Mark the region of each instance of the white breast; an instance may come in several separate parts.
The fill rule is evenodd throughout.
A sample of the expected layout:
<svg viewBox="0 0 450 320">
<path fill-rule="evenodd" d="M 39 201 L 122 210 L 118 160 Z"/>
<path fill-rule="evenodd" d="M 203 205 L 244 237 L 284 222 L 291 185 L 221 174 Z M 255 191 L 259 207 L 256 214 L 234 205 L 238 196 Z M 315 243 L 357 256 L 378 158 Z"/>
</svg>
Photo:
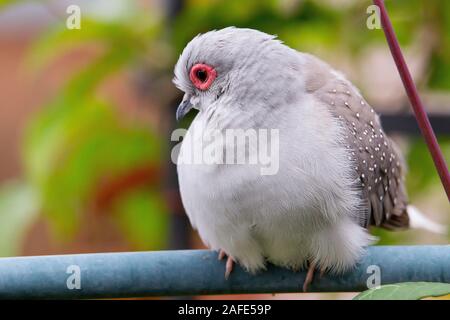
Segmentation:
<svg viewBox="0 0 450 320">
<path fill-rule="evenodd" d="M 181 148 L 178 167 L 180 190 L 184 206 L 192 224 L 204 242 L 213 249 L 223 249 L 251 272 L 264 268 L 264 257 L 277 264 L 294 268 L 300 268 L 307 259 L 315 259 L 319 265 L 330 268 L 338 264 L 342 270 L 352 264 L 363 248 L 370 240 L 365 231 L 352 221 L 352 217 L 359 204 L 358 195 L 354 190 L 345 148 L 340 144 L 341 134 L 340 126 L 324 107 L 311 100 L 304 99 L 304 106 L 290 106 L 276 119 L 271 119 L 275 126 L 268 121 L 268 127 L 279 129 L 279 170 L 277 174 L 262 176 L 258 165 L 224 165 L 184 164 L 194 145 L 211 128 L 203 113 L 199 113 L 189 129 L 188 138 L 184 140 Z M 326 242 L 331 242 L 329 246 L 323 247 Z"/>
</svg>

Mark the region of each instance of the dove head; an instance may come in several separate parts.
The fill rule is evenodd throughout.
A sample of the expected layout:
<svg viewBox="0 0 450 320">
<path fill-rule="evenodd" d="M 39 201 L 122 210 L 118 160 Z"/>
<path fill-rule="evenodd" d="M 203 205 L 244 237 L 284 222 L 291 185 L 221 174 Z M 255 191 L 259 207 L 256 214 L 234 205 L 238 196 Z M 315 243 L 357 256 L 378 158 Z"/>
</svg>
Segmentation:
<svg viewBox="0 0 450 320">
<path fill-rule="evenodd" d="M 280 96 L 280 92 L 286 92 L 295 77 L 291 67 L 298 62 L 298 53 L 283 44 L 273 36 L 256 30 L 230 27 L 199 35 L 189 42 L 180 56 L 175 68 L 175 77 L 173 81 L 177 87 L 185 93 L 183 100 L 177 110 L 177 120 L 181 119 L 193 108 L 200 110 L 205 110 L 211 106 L 232 106 L 240 108 L 244 107 L 249 108 L 248 102 L 257 103 L 257 100 L 263 100 L 267 103 L 271 101 L 271 96 Z"/>
</svg>

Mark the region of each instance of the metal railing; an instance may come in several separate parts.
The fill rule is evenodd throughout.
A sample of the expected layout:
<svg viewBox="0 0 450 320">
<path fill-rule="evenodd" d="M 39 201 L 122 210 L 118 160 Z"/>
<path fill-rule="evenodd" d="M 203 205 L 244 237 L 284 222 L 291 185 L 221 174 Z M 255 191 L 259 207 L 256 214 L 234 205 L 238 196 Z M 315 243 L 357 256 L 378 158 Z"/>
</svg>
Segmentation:
<svg viewBox="0 0 450 320">
<path fill-rule="evenodd" d="M 43 298 L 60 298 L 64 299 L 81 298 L 106 298 L 224 294 L 271 293 L 302 292 L 302 287 L 305 277 L 305 272 L 295 272 L 269 265 L 266 271 L 252 276 L 237 265 L 228 280 L 224 280 L 224 261 L 218 261 L 216 252 L 204 250 L 185 250 L 181 251 L 169 251 L 87 254 L 0 258 L 0 298 L 6 299 Z M 368 248 L 367 254 L 354 269 L 340 276 L 325 274 L 322 278 L 317 274 L 309 288 L 310 292 L 353 292 L 366 290 L 368 286 L 375 284 L 372 280 L 378 277 L 382 284 L 417 281 L 450 283 L 450 246 L 376 246 Z"/>
</svg>

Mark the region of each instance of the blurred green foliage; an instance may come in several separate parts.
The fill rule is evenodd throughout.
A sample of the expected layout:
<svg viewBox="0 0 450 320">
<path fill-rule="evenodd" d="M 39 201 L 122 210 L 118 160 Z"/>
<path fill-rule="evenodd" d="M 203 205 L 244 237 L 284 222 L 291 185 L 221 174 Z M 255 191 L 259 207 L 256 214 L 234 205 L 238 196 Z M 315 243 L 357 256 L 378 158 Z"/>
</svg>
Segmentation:
<svg viewBox="0 0 450 320">
<path fill-rule="evenodd" d="M 126 4 L 129 11 L 111 19 L 104 19 L 82 14 L 82 30 L 68 30 L 63 20 L 53 25 L 41 35 L 30 49 L 27 65 L 37 73 L 53 60 L 77 48 L 93 43 L 101 52 L 86 66 L 76 72 L 57 94 L 32 117 L 25 133 L 23 148 L 23 160 L 25 171 L 24 182 L 7 188 L 0 193 L 0 218 L 11 220 L 2 224 L 5 228 L 11 228 L 11 223 L 22 226 L 1 233 L 0 255 L 12 255 L 18 249 L 23 232 L 37 214 L 41 213 L 46 216 L 58 238 L 70 240 L 82 226 L 80 221 L 89 221 L 88 214 L 104 214 L 104 210 L 110 214 L 132 246 L 137 249 L 158 249 L 166 247 L 168 216 L 162 192 L 162 183 L 156 175 L 145 177 L 144 181 L 135 181 L 128 179 L 143 171 L 162 171 L 165 160 L 165 146 L 162 138 L 144 122 L 133 121 L 122 115 L 112 101 L 99 93 L 99 88 L 109 77 L 122 70 L 132 68 L 151 48 L 154 55 L 159 44 L 153 44 L 151 40 L 161 33 L 159 21 L 150 12 L 142 13 L 135 6 Z M 102 196 L 102 188 L 108 192 Z M 13 220 L 5 214 L 14 215 Z"/>
<path fill-rule="evenodd" d="M 199 33 L 232 25 L 240 27 L 249 27 L 258 29 L 265 32 L 278 35 L 286 44 L 299 50 L 315 53 L 325 50 L 339 54 L 356 55 L 369 44 L 374 43 L 385 42 L 382 30 L 369 30 L 366 26 L 366 9 L 373 1 L 348 1 L 341 5 L 337 1 L 315 0 L 306 0 L 302 1 L 294 0 L 220 0 L 212 1 L 188 0 L 186 7 L 175 22 L 173 41 L 175 49 L 179 52 L 193 36 Z M 416 39 L 418 33 L 425 30 L 431 31 L 437 36 L 433 45 L 428 84 L 431 88 L 441 89 L 449 89 L 450 83 L 450 49 L 450 2 L 446 0 L 434 0 L 428 1 L 414 0 L 385 1 L 397 35 L 401 44 L 406 46 Z"/>
<path fill-rule="evenodd" d="M 42 77 L 43 67 L 74 49 L 88 45 L 95 45 L 101 51 L 88 65 L 77 71 L 58 93 L 31 118 L 25 136 L 23 148 L 23 160 L 25 171 L 23 181 L 0 189 L 0 222 L 9 220 L 13 213 L 17 232 L 0 232 L 0 255 L 13 254 L 17 250 L 20 236 L 38 212 L 45 215 L 61 238 L 70 239 L 79 229 L 83 216 L 91 210 L 99 187 L 105 181 L 114 180 L 147 166 L 160 171 L 163 164 L 167 162 L 165 150 L 168 139 L 162 137 L 145 123 L 127 120 L 107 97 L 101 95 L 98 89 L 110 77 L 119 71 L 144 71 L 162 77 L 150 78 L 152 82 L 167 82 L 171 77 L 173 66 L 182 49 L 191 38 L 199 33 L 232 25 L 259 29 L 277 35 L 289 45 L 300 50 L 315 53 L 325 50 L 340 55 L 357 56 L 368 44 L 385 42 L 382 30 L 369 30 L 366 26 L 366 8 L 372 1 L 349 1 L 344 4 L 323 0 L 187 0 L 183 9 L 174 21 L 166 21 L 164 14 L 155 4 L 143 8 L 138 1 L 112 0 L 107 3 L 120 8 L 107 17 L 99 12 L 82 9 L 81 30 L 66 29 L 64 14 L 43 33 L 38 38 L 30 49 L 27 65 Z M 395 0 L 386 3 L 401 44 L 408 46 L 422 30 L 431 30 L 436 37 L 433 43 L 426 86 L 435 89 L 450 90 L 450 0 Z M 116 193 L 111 203 L 103 209 L 110 212 L 130 243 L 140 249 L 156 249 L 166 246 L 168 217 L 161 190 L 161 183 L 153 181 Z M 438 181 L 432 162 L 420 139 L 412 144 L 408 159 L 411 172 L 408 181 L 408 187 L 413 197 Z M 0 8 L 25 0 L 0 0 Z M 450 149 L 450 139 L 442 140 L 447 156 Z M 386 242 L 391 243 L 398 239 L 386 233 Z M 36 1 L 45 6 L 48 2 Z"/>
<path fill-rule="evenodd" d="M 439 176 L 432 173 L 436 171 L 433 161 L 426 145 L 422 138 L 412 140 L 409 148 L 408 159 L 408 165 L 407 188 L 411 197 L 415 197 L 428 191 L 433 186 L 440 183 Z M 450 161 L 450 137 L 442 137 L 439 141 L 442 150 L 447 163 Z"/>
</svg>

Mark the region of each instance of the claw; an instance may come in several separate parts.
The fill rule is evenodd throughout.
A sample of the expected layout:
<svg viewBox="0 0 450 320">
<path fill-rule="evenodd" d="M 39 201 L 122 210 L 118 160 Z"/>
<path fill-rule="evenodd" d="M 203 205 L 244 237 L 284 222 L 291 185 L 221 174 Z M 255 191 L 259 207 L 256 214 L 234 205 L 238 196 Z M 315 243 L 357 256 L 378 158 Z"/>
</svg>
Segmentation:
<svg viewBox="0 0 450 320">
<path fill-rule="evenodd" d="M 232 257 L 228 256 L 226 263 L 225 279 L 227 280 L 229 277 L 229 276 L 233 269 L 234 261 Z"/>
<path fill-rule="evenodd" d="M 228 279 L 233 269 L 234 259 L 230 256 L 226 254 L 224 250 L 221 249 L 220 251 L 219 249 L 218 260 L 224 260 L 222 259 L 226 256 L 228 256 L 226 263 L 225 275 L 225 279 Z"/>
<path fill-rule="evenodd" d="M 303 286 L 303 291 L 306 292 L 307 292 L 308 286 L 312 281 L 313 280 L 316 263 L 312 262 L 309 267 L 308 270 Z"/>
</svg>

